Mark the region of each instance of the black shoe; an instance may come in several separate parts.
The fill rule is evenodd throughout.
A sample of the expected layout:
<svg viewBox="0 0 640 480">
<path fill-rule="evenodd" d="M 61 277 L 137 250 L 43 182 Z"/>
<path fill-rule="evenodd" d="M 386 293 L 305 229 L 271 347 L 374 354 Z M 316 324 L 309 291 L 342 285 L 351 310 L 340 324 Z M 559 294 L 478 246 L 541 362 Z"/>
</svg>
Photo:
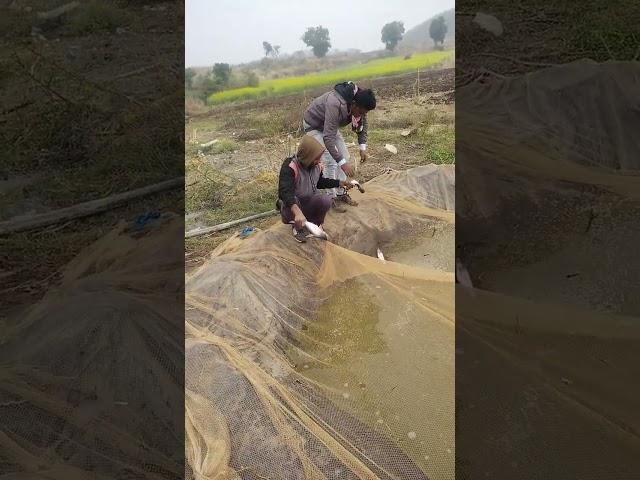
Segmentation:
<svg viewBox="0 0 640 480">
<path fill-rule="evenodd" d="M 358 206 L 358 202 L 352 199 L 348 193 L 345 193 L 336 197 L 336 200 L 347 204 L 354 207 Z"/>
<path fill-rule="evenodd" d="M 298 242 L 301 243 L 305 243 L 306 241 L 306 235 L 304 230 L 298 231 L 294 226 L 292 227 L 294 239 Z"/>
</svg>

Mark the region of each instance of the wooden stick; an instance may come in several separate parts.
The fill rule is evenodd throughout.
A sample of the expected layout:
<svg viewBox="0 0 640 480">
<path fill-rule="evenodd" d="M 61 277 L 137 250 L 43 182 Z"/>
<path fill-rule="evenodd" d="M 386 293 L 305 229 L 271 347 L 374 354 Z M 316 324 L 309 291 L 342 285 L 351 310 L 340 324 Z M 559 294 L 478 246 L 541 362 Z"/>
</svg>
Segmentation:
<svg viewBox="0 0 640 480">
<path fill-rule="evenodd" d="M 26 215 L 15 217 L 11 219 L 0 223 L 0 235 L 3 235 L 41 228 L 54 224 L 75 219 L 94 215 L 112 209 L 121 204 L 134 199 L 160 192 L 184 186 L 184 177 L 179 177 L 152 185 L 126 192 L 112 195 L 108 197 L 79 204 L 69 207 L 33 216 Z"/>
<path fill-rule="evenodd" d="M 197 228 L 189 231 L 185 233 L 185 238 L 189 238 L 210 233 L 218 232 L 249 221 L 266 217 L 274 215 L 279 213 L 278 209 L 269 211 L 253 215 L 243 218 L 220 224 L 211 227 Z"/>
<path fill-rule="evenodd" d="M 66 4 L 52 10 L 45 12 L 38 12 L 37 17 L 42 20 L 48 20 L 56 18 L 80 6 L 80 2 L 74 0 L 73 2 Z"/>
</svg>

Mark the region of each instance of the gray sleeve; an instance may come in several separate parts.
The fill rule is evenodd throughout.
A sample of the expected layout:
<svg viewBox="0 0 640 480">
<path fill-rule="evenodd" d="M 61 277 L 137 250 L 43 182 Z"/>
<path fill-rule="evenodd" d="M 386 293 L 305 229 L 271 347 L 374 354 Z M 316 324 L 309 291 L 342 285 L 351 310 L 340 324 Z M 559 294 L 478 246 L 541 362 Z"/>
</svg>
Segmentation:
<svg viewBox="0 0 640 480">
<path fill-rule="evenodd" d="M 363 127 L 361 132 L 358 132 L 358 142 L 360 145 L 365 144 L 367 143 L 368 135 L 368 125 L 367 116 L 366 114 L 362 116 L 362 127 Z"/>
<path fill-rule="evenodd" d="M 325 108 L 325 114 L 323 136 L 324 143 L 327 150 L 335 161 L 338 162 L 343 159 L 337 146 L 337 134 L 339 126 L 339 111 L 340 105 L 327 101 Z"/>
</svg>

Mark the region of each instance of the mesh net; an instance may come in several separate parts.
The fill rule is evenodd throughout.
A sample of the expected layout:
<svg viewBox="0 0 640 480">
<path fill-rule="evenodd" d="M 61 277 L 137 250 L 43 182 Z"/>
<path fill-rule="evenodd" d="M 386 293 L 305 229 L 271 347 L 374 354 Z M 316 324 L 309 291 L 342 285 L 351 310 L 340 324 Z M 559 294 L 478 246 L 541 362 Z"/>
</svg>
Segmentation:
<svg viewBox="0 0 640 480">
<path fill-rule="evenodd" d="M 98 479 L 131 478 L 159 479 L 180 478 L 184 471 L 184 457 L 174 454 L 182 449 L 183 421 L 173 413 L 183 409 L 183 352 L 181 339 L 183 334 L 183 221 L 168 216 L 150 230 L 134 232 L 124 223 L 81 253 L 66 268 L 60 285 L 18 318 L 6 319 L 0 334 L 0 419 L 0 477 L 16 479 Z"/>
<path fill-rule="evenodd" d="M 353 193 L 361 205 L 344 215 L 330 213 L 325 226 L 330 242 L 313 239 L 303 244 L 294 243 L 289 226 L 278 225 L 242 240 L 236 236 L 220 246 L 186 281 L 186 440 L 187 478 L 199 479 L 398 479 L 453 478 L 454 442 L 454 381 L 453 244 L 454 169 L 432 165 L 384 175 L 366 183 L 366 194 Z M 386 256 L 384 261 L 375 256 L 380 247 Z"/>
<path fill-rule="evenodd" d="M 466 86 L 457 91 L 457 138 L 458 179 L 456 212 L 458 253 L 470 272 L 476 290 L 456 289 L 457 366 L 462 374 L 456 377 L 457 422 L 463 429 L 457 444 L 457 478 L 470 479 L 483 475 L 491 478 L 570 479 L 633 478 L 640 469 L 640 417 L 637 410 L 640 334 L 637 272 L 640 232 L 637 227 L 640 185 L 640 138 L 627 134 L 640 126 L 638 103 L 640 72 L 637 64 L 576 62 L 519 77 Z"/>
</svg>

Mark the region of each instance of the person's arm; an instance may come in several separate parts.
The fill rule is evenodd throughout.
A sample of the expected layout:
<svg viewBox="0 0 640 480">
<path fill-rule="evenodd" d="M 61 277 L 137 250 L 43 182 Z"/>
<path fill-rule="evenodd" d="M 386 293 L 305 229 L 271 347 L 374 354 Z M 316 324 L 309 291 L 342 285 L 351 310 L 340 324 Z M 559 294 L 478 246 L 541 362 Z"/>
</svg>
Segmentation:
<svg viewBox="0 0 640 480">
<path fill-rule="evenodd" d="M 343 187 L 348 189 L 352 187 L 352 185 L 346 181 L 342 181 L 335 179 L 330 179 L 323 176 L 321 171 L 317 184 L 317 189 L 323 189 Z"/>
<path fill-rule="evenodd" d="M 294 224 L 296 228 L 296 229 L 301 230 L 304 226 L 304 225 L 307 220 L 302 211 L 298 205 L 294 203 L 291 207 L 291 210 L 294 216 Z"/>
<path fill-rule="evenodd" d="M 361 122 L 362 122 L 362 130 L 358 134 L 358 141 L 361 151 L 366 151 L 366 147 L 368 138 L 368 127 L 367 114 L 363 114 Z"/>
<path fill-rule="evenodd" d="M 361 120 L 362 128 L 358 133 L 358 138 L 360 157 L 362 163 L 366 162 L 367 158 L 367 152 L 366 154 L 368 133 L 367 134 L 368 127 L 367 114 L 363 115 Z"/>
<path fill-rule="evenodd" d="M 318 189 L 322 189 L 337 188 L 341 186 L 340 181 L 336 179 L 331 179 L 323 177 L 322 173 L 318 181 L 317 186 Z"/>
<path fill-rule="evenodd" d="M 339 118 L 340 102 L 331 102 L 329 98 L 325 107 L 325 115 L 323 133 L 323 138 L 326 149 L 334 160 L 341 166 L 347 162 L 346 159 L 343 159 L 337 145 L 337 134 L 339 127 Z"/>
<path fill-rule="evenodd" d="M 294 173 L 290 166 L 288 161 L 285 161 L 282 166 L 280 171 L 279 178 L 278 196 L 288 208 L 296 204 L 295 195 L 295 178 Z"/>
</svg>

